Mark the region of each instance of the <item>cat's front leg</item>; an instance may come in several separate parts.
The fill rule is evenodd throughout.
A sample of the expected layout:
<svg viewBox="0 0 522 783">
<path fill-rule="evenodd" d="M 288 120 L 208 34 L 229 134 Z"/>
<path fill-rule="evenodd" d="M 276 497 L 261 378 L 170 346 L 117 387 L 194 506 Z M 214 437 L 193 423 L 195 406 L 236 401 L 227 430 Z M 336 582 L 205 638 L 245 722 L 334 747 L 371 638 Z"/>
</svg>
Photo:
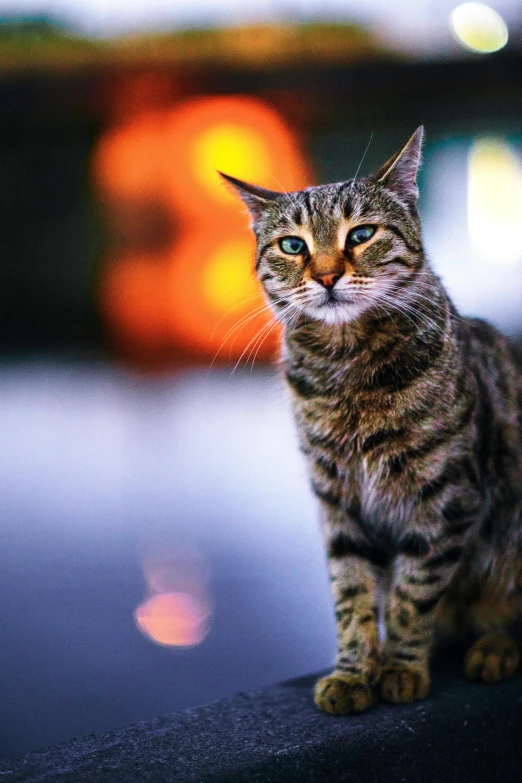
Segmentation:
<svg viewBox="0 0 522 783">
<path fill-rule="evenodd" d="M 369 560 L 359 554 L 361 547 L 349 532 L 349 525 L 344 525 L 342 530 L 334 525 L 329 527 L 327 534 L 330 578 L 335 605 L 338 645 L 335 668 L 331 675 L 323 678 L 317 683 L 315 690 L 315 702 L 321 709 L 331 714 L 340 715 L 364 711 L 374 702 L 374 687 L 380 677 L 379 644 L 377 621 L 377 578 L 376 569 Z"/>
<path fill-rule="evenodd" d="M 386 638 L 382 653 L 382 675 L 380 685 L 380 695 L 383 700 L 394 703 L 409 703 L 425 698 L 430 690 L 429 660 L 435 632 L 435 620 L 438 607 L 455 573 L 462 550 L 460 546 L 453 546 L 446 542 L 433 547 L 426 556 L 401 555 L 396 558 L 393 567 L 393 576 L 385 608 Z"/>
</svg>

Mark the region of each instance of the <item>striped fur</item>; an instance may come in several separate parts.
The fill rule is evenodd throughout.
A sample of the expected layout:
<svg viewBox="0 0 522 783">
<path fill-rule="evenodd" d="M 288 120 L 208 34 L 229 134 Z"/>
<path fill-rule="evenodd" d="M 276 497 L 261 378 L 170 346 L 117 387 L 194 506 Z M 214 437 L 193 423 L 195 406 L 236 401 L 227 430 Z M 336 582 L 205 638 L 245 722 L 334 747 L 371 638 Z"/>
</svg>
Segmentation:
<svg viewBox="0 0 522 783">
<path fill-rule="evenodd" d="M 338 628 L 338 653 L 334 672 L 316 685 L 316 704 L 333 715 L 361 711 L 372 704 L 376 687 L 384 700 L 401 703 L 426 697 L 430 688 L 429 658 L 436 631 L 467 630 L 479 636 L 466 658 L 465 671 L 474 680 L 495 681 L 513 674 L 518 663 L 518 647 L 505 631 L 520 613 L 522 593 L 522 372 L 506 339 L 485 322 L 460 318 L 423 252 L 416 183 L 423 131 L 419 129 L 405 146 L 373 177 L 280 195 L 228 178 L 250 209 L 258 245 L 256 270 L 275 312 L 285 326 L 283 365 L 293 404 L 301 446 L 308 463 L 312 488 L 320 504 Z M 291 236 L 305 242 L 301 253 L 287 254 L 280 239 Z M 358 245 L 353 230 L 367 225 L 372 236 Z M 383 614 L 387 638 L 379 641 L 378 620 Z"/>
</svg>

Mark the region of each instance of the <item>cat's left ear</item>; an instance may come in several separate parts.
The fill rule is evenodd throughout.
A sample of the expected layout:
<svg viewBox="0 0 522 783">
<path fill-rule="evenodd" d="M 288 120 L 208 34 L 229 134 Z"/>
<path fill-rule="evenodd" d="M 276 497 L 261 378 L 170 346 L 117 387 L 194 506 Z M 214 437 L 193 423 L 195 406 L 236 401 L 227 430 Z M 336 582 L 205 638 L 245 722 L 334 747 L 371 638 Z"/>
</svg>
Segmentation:
<svg viewBox="0 0 522 783">
<path fill-rule="evenodd" d="M 417 175 L 421 160 L 422 146 L 424 134 L 424 129 L 421 125 L 411 137 L 404 147 L 392 156 L 377 173 L 374 177 L 390 190 L 394 191 L 401 198 L 408 203 L 416 203 L 418 196 Z"/>
<path fill-rule="evenodd" d="M 218 173 L 236 192 L 247 206 L 254 222 L 258 220 L 262 213 L 272 203 L 277 201 L 281 198 L 282 194 L 277 192 L 265 189 L 259 186 L 244 182 L 236 178 L 218 171 Z"/>
</svg>

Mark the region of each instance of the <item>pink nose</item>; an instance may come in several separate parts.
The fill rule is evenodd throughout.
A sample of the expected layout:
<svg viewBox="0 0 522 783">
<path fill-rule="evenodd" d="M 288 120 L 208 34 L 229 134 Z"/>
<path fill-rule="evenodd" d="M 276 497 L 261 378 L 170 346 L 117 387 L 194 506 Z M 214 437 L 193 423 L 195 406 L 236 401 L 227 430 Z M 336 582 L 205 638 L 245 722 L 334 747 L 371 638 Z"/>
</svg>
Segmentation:
<svg viewBox="0 0 522 783">
<path fill-rule="evenodd" d="M 342 274 L 334 273 L 326 274 L 314 275 L 314 279 L 326 288 L 332 288 L 335 284 L 340 278 Z"/>
</svg>

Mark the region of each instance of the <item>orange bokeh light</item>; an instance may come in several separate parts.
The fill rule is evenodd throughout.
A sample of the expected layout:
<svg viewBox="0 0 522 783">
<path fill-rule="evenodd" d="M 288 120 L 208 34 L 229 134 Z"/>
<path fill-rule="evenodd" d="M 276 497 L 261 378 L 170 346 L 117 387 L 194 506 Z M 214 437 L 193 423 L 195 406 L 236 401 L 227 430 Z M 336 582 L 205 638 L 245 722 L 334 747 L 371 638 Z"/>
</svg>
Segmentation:
<svg viewBox="0 0 522 783">
<path fill-rule="evenodd" d="M 102 306 L 109 328 L 121 337 L 127 345 L 133 345 L 139 350 L 152 351 L 156 348 L 168 346 L 171 339 L 169 328 L 169 317 L 171 306 L 168 289 L 169 268 L 163 259 L 146 254 L 124 254 L 107 260 L 104 277 L 104 284 L 100 293 Z"/>
<path fill-rule="evenodd" d="M 139 115 L 126 124 L 120 125 L 106 131 L 99 141 L 91 163 L 92 175 L 96 186 L 106 195 L 128 199 L 156 196 L 164 184 L 164 173 L 163 169 L 165 150 L 162 140 L 165 117 L 162 111 L 148 111 Z"/>
<path fill-rule="evenodd" d="M 264 300 L 253 272 L 254 241 L 245 227 L 239 227 L 236 231 L 220 237 L 220 244 L 215 244 L 215 238 L 203 232 L 184 235 L 174 250 L 169 269 L 169 300 L 177 302 L 168 313 L 172 331 L 202 351 L 208 351 L 222 359 L 238 354 L 267 322 Z M 240 324 L 240 319 L 251 312 L 253 317 Z M 178 255 L 185 260 L 185 264 L 176 264 Z M 266 347 L 272 352 L 274 346 L 273 342 Z M 262 313 L 253 312 L 262 308 Z M 226 335 L 230 330 L 234 330 L 232 334 Z"/>
<path fill-rule="evenodd" d="M 177 209 L 182 213 L 205 221 L 222 220 L 224 210 L 231 217 L 238 213 L 237 201 L 223 184 L 217 170 L 274 190 L 296 190 L 307 186 L 308 173 L 294 137 L 276 112 L 265 103 L 257 99 L 245 96 L 193 98 L 173 110 L 168 119 L 166 138 L 169 144 L 169 153 L 165 161 L 171 195 Z"/>
<path fill-rule="evenodd" d="M 101 277 L 100 298 L 106 322 L 119 343 L 136 353 L 178 345 L 201 354 L 213 355 L 222 348 L 219 359 L 236 358 L 252 344 L 257 351 L 256 334 L 270 321 L 261 292 L 253 273 L 254 243 L 247 226 L 245 211 L 220 180 L 216 169 L 275 190 L 294 190 L 307 186 L 307 169 L 292 133 L 274 110 L 261 100 L 244 96 L 211 96 L 191 99 L 166 110 L 143 111 L 127 123 L 106 131 L 93 156 L 93 176 L 117 233 L 122 231 L 121 215 L 136 215 L 137 205 L 143 204 L 143 226 L 152 203 L 156 204 L 173 230 L 170 249 L 132 251 L 132 227 L 127 228 L 129 240 L 118 238 L 123 247 L 108 259 Z M 260 347 L 258 357 L 271 356 L 280 330 L 274 329 Z M 230 340 L 226 334 L 242 317 L 256 309 L 257 314 L 241 323 Z"/>
<path fill-rule="evenodd" d="M 201 598 L 187 593 L 179 592 L 167 592 L 155 595 L 140 605 L 135 611 L 135 617 L 136 625 L 143 634 L 157 643 L 166 646 L 179 646 L 183 647 L 197 645 L 205 639 L 209 628 L 208 621 L 211 613 L 209 608 Z"/>
</svg>

